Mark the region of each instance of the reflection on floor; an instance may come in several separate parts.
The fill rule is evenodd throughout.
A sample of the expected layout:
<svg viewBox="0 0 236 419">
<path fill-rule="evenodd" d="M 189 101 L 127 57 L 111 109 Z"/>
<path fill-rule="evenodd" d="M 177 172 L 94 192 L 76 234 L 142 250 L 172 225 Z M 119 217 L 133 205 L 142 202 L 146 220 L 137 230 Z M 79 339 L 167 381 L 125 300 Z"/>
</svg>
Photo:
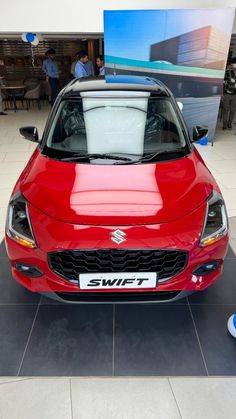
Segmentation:
<svg viewBox="0 0 236 419">
<path fill-rule="evenodd" d="M 141 305 L 94 305 L 72 306 L 59 304 L 28 292 L 12 280 L 3 241 L 0 250 L 0 334 L 1 338 L 0 353 L 0 375 L 11 376 L 131 376 L 176 376 L 199 376 L 236 375 L 235 341 L 227 332 L 226 325 L 228 317 L 236 311 L 236 283 L 235 279 L 236 265 L 236 156 L 236 138 L 233 131 L 219 132 L 214 146 L 197 146 L 220 185 L 227 204 L 231 227 L 231 240 L 222 278 L 213 286 L 205 292 L 195 294 L 187 299 L 168 305 L 153 304 Z M 42 131 L 49 109 L 12 113 L 0 120 L 0 242 L 3 236 L 6 208 L 12 188 L 25 163 L 34 149 L 35 145 L 19 137 L 17 130 L 21 125 L 36 125 Z"/>
<path fill-rule="evenodd" d="M 113 376 L 176 376 L 236 375 L 235 340 L 228 334 L 226 326 L 228 317 L 236 311 L 236 283 L 235 279 L 236 263 L 236 241 L 231 237 L 231 244 L 225 264 L 222 278 L 207 291 L 195 293 L 187 299 L 180 300 L 176 303 L 164 305 L 159 304 L 129 305 L 71 305 L 61 304 L 29 292 L 12 280 L 9 264 L 3 242 L 0 249 L 0 331 L 1 339 L 4 344 L 0 346 L 0 375 L 9 376 Z M 236 239 L 236 220 L 233 219 L 231 231 Z"/>
</svg>

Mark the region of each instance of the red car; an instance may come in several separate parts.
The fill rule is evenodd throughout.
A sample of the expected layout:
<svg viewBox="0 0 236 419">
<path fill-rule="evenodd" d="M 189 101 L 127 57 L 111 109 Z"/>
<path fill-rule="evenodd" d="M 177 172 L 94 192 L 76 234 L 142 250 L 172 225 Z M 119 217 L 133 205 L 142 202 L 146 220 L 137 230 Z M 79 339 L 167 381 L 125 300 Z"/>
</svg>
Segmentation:
<svg viewBox="0 0 236 419">
<path fill-rule="evenodd" d="M 207 136 L 207 128 L 202 126 L 194 127 L 191 140 L 186 128 L 179 107 L 168 88 L 158 81 L 143 77 L 121 76 L 111 76 L 108 84 L 103 78 L 75 80 L 66 86 L 59 95 L 48 120 L 41 141 L 35 127 L 24 127 L 19 130 L 25 138 L 39 144 L 18 180 L 11 196 L 6 227 L 6 241 L 13 277 L 26 288 L 65 302 L 162 302 L 176 300 L 196 290 L 203 290 L 213 283 L 221 274 L 228 243 L 228 225 L 225 205 L 219 188 L 198 152 L 191 143 Z"/>
</svg>

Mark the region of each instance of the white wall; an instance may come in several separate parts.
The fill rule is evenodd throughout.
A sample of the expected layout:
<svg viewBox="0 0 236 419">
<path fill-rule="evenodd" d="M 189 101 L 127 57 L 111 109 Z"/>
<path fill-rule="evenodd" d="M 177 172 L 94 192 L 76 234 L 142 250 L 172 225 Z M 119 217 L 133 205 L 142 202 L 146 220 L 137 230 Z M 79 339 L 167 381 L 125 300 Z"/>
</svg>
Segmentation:
<svg viewBox="0 0 236 419">
<path fill-rule="evenodd" d="M 94 33 L 103 32 L 103 10 L 151 9 L 172 8 L 213 8 L 236 7 L 236 0 L 0 0 L 0 11 L 1 17 L 0 32 L 4 33 L 9 32 L 23 32 L 27 31 L 44 32 L 61 32 Z M 234 33 L 236 33 L 236 19 L 234 25 Z"/>
</svg>

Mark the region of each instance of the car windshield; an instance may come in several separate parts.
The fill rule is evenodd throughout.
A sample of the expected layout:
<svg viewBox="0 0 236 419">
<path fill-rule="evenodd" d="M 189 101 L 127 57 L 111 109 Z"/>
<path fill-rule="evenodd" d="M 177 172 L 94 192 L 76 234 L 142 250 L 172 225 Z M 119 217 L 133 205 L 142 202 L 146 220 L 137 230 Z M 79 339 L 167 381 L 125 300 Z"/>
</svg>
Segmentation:
<svg viewBox="0 0 236 419">
<path fill-rule="evenodd" d="M 52 157 L 66 161 L 91 162 L 95 164 L 101 164 L 101 160 L 107 164 L 116 164 L 123 163 L 147 161 L 174 158 L 181 152 L 186 154 L 187 145 L 181 124 L 169 97 L 153 97 L 147 92 L 98 91 L 100 92 L 81 92 L 81 98 L 66 99 L 62 101 L 57 111 L 49 132 L 44 153 Z"/>
</svg>

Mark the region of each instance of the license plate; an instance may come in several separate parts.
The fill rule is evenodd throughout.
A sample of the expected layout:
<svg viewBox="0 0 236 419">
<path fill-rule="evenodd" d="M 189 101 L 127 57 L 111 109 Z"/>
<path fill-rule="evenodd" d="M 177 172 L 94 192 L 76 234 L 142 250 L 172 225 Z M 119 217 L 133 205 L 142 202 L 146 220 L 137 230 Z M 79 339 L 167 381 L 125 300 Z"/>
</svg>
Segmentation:
<svg viewBox="0 0 236 419">
<path fill-rule="evenodd" d="M 80 289 L 129 289 L 156 288 L 157 284 L 157 276 L 155 272 L 142 273 L 138 272 L 130 273 L 110 273 L 88 274 L 79 274 L 79 283 Z"/>
</svg>

